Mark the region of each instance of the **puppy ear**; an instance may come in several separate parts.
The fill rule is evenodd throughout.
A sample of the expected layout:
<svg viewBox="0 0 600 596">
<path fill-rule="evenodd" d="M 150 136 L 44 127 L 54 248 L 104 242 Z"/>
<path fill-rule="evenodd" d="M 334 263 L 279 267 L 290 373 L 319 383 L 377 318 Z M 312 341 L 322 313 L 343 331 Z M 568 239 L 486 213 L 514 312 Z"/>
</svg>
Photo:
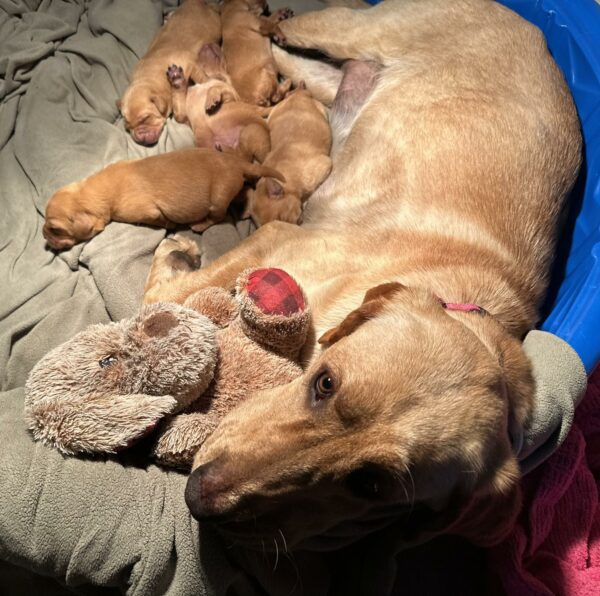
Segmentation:
<svg viewBox="0 0 600 596">
<path fill-rule="evenodd" d="M 386 304 L 393 295 L 405 289 L 404 285 L 397 282 L 391 282 L 376 286 L 367 291 L 360 307 L 351 312 L 338 326 L 328 331 L 321 336 L 317 342 L 330 345 L 350 334 L 368 320 L 373 318 L 382 311 Z"/>
<path fill-rule="evenodd" d="M 154 104 L 161 115 L 165 117 L 168 115 L 169 107 L 169 103 L 163 96 L 152 95 L 149 100 Z"/>
<path fill-rule="evenodd" d="M 26 418 L 35 438 L 55 447 L 64 453 L 71 454 L 79 452 L 96 453 L 113 453 L 126 448 L 153 430 L 161 419 L 175 410 L 178 402 L 171 396 L 152 396 L 144 394 L 127 394 L 125 395 L 111 395 L 89 400 L 84 404 L 79 403 L 66 405 L 59 400 L 42 400 L 26 409 Z"/>
<path fill-rule="evenodd" d="M 81 212 L 77 212 L 72 215 L 72 235 L 79 240 L 85 240 L 89 239 L 95 235 L 95 226 L 98 220 L 88 213 Z"/>
<path fill-rule="evenodd" d="M 283 187 L 280 182 L 279 182 L 274 178 L 266 178 L 266 185 L 268 194 L 271 199 L 281 199 L 284 195 L 284 191 Z"/>
</svg>

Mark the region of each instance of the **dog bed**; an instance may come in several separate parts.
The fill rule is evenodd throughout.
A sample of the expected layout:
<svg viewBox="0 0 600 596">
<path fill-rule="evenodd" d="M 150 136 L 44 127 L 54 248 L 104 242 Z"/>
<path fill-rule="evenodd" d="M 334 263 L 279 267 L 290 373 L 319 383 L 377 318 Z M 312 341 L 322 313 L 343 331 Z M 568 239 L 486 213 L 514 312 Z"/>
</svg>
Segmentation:
<svg viewBox="0 0 600 596">
<path fill-rule="evenodd" d="M 88 325 L 130 316 L 140 304 L 144 282 L 154 250 L 166 232 L 145 227 L 114 223 L 93 240 L 58 255 L 47 250 L 41 232 L 45 203 L 54 190 L 120 159 L 139 157 L 192 145 L 190 129 L 170 121 L 157 146 L 149 149 L 136 145 L 125 132 L 114 103 L 127 85 L 128 75 L 176 0 L 0 0 L 0 281 L 0 437 L 0 559 L 6 563 L 55 579 L 74 592 L 101 593 L 110 588 L 133 594 L 222 594 L 231 586 L 240 594 L 255 594 L 254 581 L 233 567 L 207 527 L 200 529 L 188 513 L 182 497 L 186 476 L 141 463 L 134 455 L 110 459 L 69 458 L 32 441 L 23 422 L 23 386 L 29 371 L 42 355 Z M 544 332 L 533 332 L 526 340 L 538 380 L 538 411 L 530 434 L 516 439 L 525 470 L 534 467 L 559 445 L 571 424 L 574 407 L 585 386 L 585 372 L 575 352 L 563 341 Z M 250 232 L 249 225 L 226 223 L 210 228 L 201 238 L 204 264 L 232 247 Z M 1 564 L 0 589 L 3 594 L 58 593 L 60 589 L 14 573 L 10 584 L 11 567 Z M 311 6 L 299 0 L 297 4 L 305 10 Z"/>
</svg>

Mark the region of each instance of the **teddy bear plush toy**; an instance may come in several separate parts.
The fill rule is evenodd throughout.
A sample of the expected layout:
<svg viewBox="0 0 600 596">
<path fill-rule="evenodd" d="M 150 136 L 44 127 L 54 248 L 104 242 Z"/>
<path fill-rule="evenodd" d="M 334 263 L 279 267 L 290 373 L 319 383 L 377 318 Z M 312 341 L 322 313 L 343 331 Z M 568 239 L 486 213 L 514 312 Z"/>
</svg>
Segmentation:
<svg viewBox="0 0 600 596">
<path fill-rule="evenodd" d="M 127 448 L 150 434 L 154 435 L 153 457 L 164 465 L 188 468 L 196 451 L 228 411 L 253 392 L 289 382 L 302 372 L 297 360 L 310 326 L 310 314 L 302 290 L 286 272 L 271 268 L 244 272 L 238 277 L 235 296 L 221 288 L 206 288 L 191 295 L 183 305 L 160 303 L 143 306 L 136 317 L 105 325 L 94 325 L 48 353 L 32 370 L 25 386 L 25 416 L 34 437 L 67 453 L 114 453 Z"/>
</svg>

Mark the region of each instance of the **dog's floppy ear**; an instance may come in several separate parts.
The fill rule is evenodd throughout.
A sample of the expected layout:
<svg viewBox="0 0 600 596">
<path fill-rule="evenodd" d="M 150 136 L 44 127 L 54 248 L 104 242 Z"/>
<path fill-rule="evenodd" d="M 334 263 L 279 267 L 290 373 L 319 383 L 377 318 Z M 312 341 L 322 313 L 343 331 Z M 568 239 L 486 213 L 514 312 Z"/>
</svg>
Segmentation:
<svg viewBox="0 0 600 596">
<path fill-rule="evenodd" d="M 170 109 L 169 103 L 164 97 L 156 95 L 152 95 L 149 100 L 154 104 L 161 115 L 166 117 Z"/>
<path fill-rule="evenodd" d="M 360 307 L 351 312 L 337 327 L 333 328 L 326 332 L 319 338 L 318 342 L 322 344 L 326 344 L 330 345 L 338 341 L 342 338 L 350 334 L 366 321 L 373 318 L 382 311 L 387 301 L 395 294 L 405 289 L 404 285 L 397 282 L 389 282 L 374 287 L 367 291 Z"/>
<path fill-rule="evenodd" d="M 448 533 L 461 536 L 477 546 L 488 547 L 498 544 L 508 535 L 513 527 L 521 508 L 521 492 L 519 484 L 515 482 L 511 488 L 505 492 L 500 492 L 493 495 L 476 496 L 465 506 L 454 524 L 448 528 Z"/>
<path fill-rule="evenodd" d="M 113 453 L 126 448 L 151 431 L 164 416 L 173 412 L 178 402 L 171 396 L 152 396 L 144 394 L 126 394 L 124 395 L 112 395 L 90 400 L 86 404 L 78 403 L 65 404 L 55 400 L 42 400 L 33 405 L 26 406 L 26 418 L 35 438 L 55 447 L 64 453 L 71 454 L 78 452 L 99 453 Z"/>
<path fill-rule="evenodd" d="M 71 235 L 79 240 L 86 240 L 92 237 L 96 233 L 96 226 L 99 221 L 97 218 L 90 214 L 85 212 L 74 212 L 71 218 L 72 228 Z"/>
</svg>

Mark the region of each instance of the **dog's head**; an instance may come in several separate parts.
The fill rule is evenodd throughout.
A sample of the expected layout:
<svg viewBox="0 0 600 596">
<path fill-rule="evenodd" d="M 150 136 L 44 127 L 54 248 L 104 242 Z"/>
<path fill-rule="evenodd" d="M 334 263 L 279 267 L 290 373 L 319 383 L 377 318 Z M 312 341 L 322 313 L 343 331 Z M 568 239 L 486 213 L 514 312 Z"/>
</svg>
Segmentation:
<svg viewBox="0 0 600 596">
<path fill-rule="evenodd" d="M 299 222 L 302 211 L 302 203 L 300 197 L 286 188 L 286 184 L 270 177 L 259 179 L 254 190 L 250 189 L 247 193 L 247 203 L 243 217 L 251 217 L 258 227 L 272 221 L 281 221 L 295 224 Z"/>
<path fill-rule="evenodd" d="M 224 7 L 230 7 L 237 10 L 246 10 L 254 14 L 259 15 L 263 14 L 267 8 L 267 0 L 223 0 Z"/>
<path fill-rule="evenodd" d="M 75 183 L 58 190 L 50 199 L 46 207 L 45 216 L 45 221 L 42 231 L 44 237 L 49 246 L 57 250 L 68 249 L 80 241 L 88 240 L 103 230 L 106 224 L 106 219 L 88 210 L 80 203 L 79 198 L 82 191 L 80 184 Z"/>
<path fill-rule="evenodd" d="M 533 399 L 533 383 L 529 366 L 517 340 L 507 334 L 499 323 L 486 314 L 447 311 L 431 293 L 391 283 L 369 290 L 362 305 L 320 339 L 327 346 L 297 381 L 255 395 L 229 414 L 196 455 L 185 498 L 194 517 L 214 519 L 223 533 L 242 543 L 261 545 L 261 539 L 282 531 L 289 548 L 336 549 L 392 524 L 399 526 L 395 538 L 410 543 L 447 530 L 482 544 L 495 543 L 508 531 L 520 507 L 519 470 L 511 449 L 509 426 L 525 424 Z"/>
<path fill-rule="evenodd" d="M 140 144 L 149 146 L 155 144 L 158 140 L 171 109 L 170 100 L 170 94 L 147 85 L 134 83 L 126 91 L 122 99 L 116 104 L 123 116 L 125 128 L 130 132 L 134 141 Z"/>
</svg>

